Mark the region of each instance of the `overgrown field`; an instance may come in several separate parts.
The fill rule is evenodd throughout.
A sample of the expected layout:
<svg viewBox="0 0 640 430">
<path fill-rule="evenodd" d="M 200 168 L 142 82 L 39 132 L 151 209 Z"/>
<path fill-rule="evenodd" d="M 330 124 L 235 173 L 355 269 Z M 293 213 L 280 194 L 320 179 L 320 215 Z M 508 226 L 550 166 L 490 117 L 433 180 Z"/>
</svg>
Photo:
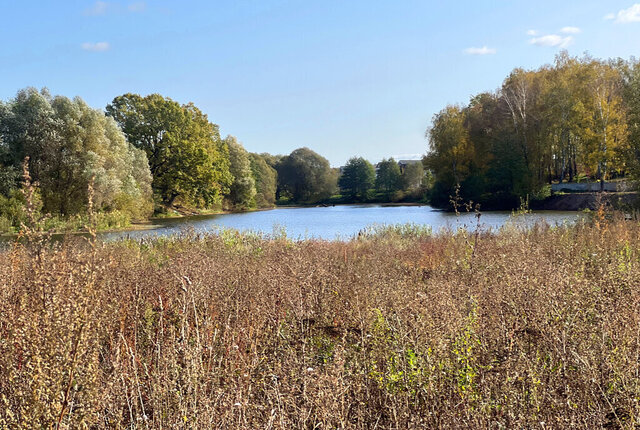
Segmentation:
<svg viewBox="0 0 640 430">
<path fill-rule="evenodd" d="M 0 254 L 0 428 L 205 428 L 278 429 L 393 428 L 636 428 L 640 421 L 640 226 L 635 222 L 601 221 L 569 228 L 536 227 L 526 232 L 508 228 L 496 233 L 451 232 L 432 235 L 417 228 L 393 228 L 346 242 L 272 240 L 229 232 L 207 237 L 191 236 L 151 242 L 124 242 L 93 245 L 77 240 L 50 247 L 18 245 Z"/>
</svg>

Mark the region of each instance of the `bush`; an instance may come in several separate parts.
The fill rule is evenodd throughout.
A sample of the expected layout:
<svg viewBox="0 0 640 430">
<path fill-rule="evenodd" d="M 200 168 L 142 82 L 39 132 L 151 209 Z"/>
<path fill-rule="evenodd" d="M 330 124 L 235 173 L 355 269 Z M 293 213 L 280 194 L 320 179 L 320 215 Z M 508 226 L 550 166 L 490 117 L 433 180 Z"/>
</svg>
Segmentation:
<svg viewBox="0 0 640 430">
<path fill-rule="evenodd" d="M 12 231 L 13 229 L 13 223 L 9 219 L 4 216 L 0 215 L 0 234 L 3 233 L 7 233 Z"/>
<path fill-rule="evenodd" d="M 15 190 L 10 193 L 10 198 L 0 194 L 0 217 L 4 219 L 3 225 L 5 226 L 4 228 L 0 228 L 0 231 L 8 232 L 10 231 L 19 229 L 22 222 L 26 222 L 26 216 L 24 210 L 24 196 L 17 190 Z M 5 228 L 8 224 L 10 228 Z"/>
</svg>

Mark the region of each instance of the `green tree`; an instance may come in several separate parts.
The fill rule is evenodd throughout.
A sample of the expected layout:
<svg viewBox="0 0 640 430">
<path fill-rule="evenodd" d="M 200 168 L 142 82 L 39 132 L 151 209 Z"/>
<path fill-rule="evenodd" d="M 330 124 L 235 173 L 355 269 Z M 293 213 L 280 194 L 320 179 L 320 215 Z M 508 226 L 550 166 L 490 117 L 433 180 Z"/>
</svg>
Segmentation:
<svg viewBox="0 0 640 430">
<path fill-rule="evenodd" d="M 399 165 L 392 157 L 388 159 L 383 159 L 377 166 L 375 185 L 377 191 L 385 193 L 388 199 L 390 198 L 394 192 L 399 190 L 402 186 L 401 181 L 401 173 Z"/>
<path fill-rule="evenodd" d="M 330 197 L 336 191 L 336 179 L 329 164 L 328 160 L 308 148 L 304 147 L 295 150 L 289 155 L 282 158 L 277 165 L 278 179 L 278 197 L 289 196 L 295 203 L 316 203 Z"/>
<path fill-rule="evenodd" d="M 338 183 L 342 193 L 348 195 L 351 199 L 360 200 L 366 200 L 370 191 L 373 188 L 375 180 L 375 170 L 371 163 L 361 157 L 352 157 L 345 165 L 339 178 Z"/>
<path fill-rule="evenodd" d="M 21 91 L 0 110 L 0 138 L 3 156 L 2 164 L 10 169 L 9 176 L 14 176 L 24 157 L 29 156 L 31 176 L 39 185 L 44 211 L 57 214 L 69 215 L 84 211 L 87 203 L 87 192 L 89 180 L 94 178 L 94 206 L 101 210 L 121 210 L 136 218 L 146 218 L 151 208 L 151 178 L 145 153 L 130 145 L 116 123 L 101 112 L 91 108 L 78 97 L 73 100 L 60 96 L 52 97 L 46 90 L 38 91 L 31 87 Z"/>
<path fill-rule="evenodd" d="M 273 155 L 265 152 L 258 155 L 271 167 L 276 170 L 278 165 L 286 156 L 278 154 L 279 155 Z"/>
<path fill-rule="evenodd" d="M 256 192 L 255 201 L 257 206 L 261 208 L 270 207 L 274 206 L 276 198 L 277 180 L 277 173 L 275 169 L 270 166 L 260 154 L 250 153 L 249 156 L 251 165 L 251 169 L 255 182 Z"/>
<path fill-rule="evenodd" d="M 434 173 L 435 179 L 434 189 L 432 193 L 432 200 L 438 205 L 446 205 L 454 191 L 455 187 L 459 185 L 467 178 L 474 155 L 474 148 L 465 124 L 466 114 L 460 106 L 448 106 L 433 117 L 432 126 L 428 132 L 430 150 L 426 158 L 427 167 Z"/>
<path fill-rule="evenodd" d="M 127 94 L 117 97 L 106 108 L 107 114 L 115 119 L 131 143 L 146 152 L 153 177 L 153 189 L 156 196 L 164 205 L 171 206 L 178 197 L 183 204 L 207 207 L 220 203 L 223 195 L 228 193 L 233 178 L 229 170 L 229 156 L 227 147 L 220 138 L 218 126 L 209 122 L 207 116 L 192 104 L 183 105 L 157 94 L 142 97 L 136 94 Z"/>
<path fill-rule="evenodd" d="M 235 207 L 245 209 L 253 207 L 255 204 L 254 198 L 256 194 L 256 186 L 251 167 L 251 163 L 248 152 L 244 148 L 237 140 L 234 136 L 229 135 L 223 140 L 227 146 L 229 151 L 230 169 L 233 179 L 227 199 L 230 204 Z"/>
</svg>

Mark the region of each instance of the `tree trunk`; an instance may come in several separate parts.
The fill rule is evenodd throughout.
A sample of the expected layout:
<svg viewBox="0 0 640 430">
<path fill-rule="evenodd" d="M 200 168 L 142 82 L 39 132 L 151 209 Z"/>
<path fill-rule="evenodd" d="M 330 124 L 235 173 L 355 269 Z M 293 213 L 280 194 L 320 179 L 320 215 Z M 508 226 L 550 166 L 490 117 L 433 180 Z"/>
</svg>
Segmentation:
<svg viewBox="0 0 640 430">
<path fill-rule="evenodd" d="M 169 199 L 166 203 L 166 204 L 168 207 L 172 207 L 174 202 L 178 195 L 177 193 L 172 193 L 171 197 Z"/>
</svg>

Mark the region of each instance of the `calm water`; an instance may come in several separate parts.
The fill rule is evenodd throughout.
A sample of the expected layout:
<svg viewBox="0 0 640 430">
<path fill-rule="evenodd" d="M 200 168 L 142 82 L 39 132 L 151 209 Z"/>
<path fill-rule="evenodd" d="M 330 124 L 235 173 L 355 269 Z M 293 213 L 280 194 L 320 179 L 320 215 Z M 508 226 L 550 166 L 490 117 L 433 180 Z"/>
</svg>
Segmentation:
<svg viewBox="0 0 640 430">
<path fill-rule="evenodd" d="M 375 225 L 405 224 L 410 223 L 430 226 L 436 232 L 443 228 L 456 228 L 462 226 L 475 229 L 476 220 L 473 214 L 462 214 L 458 219 L 454 214 L 440 211 L 427 206 L 342 205 L 331 207 L 288 208 L 233 214 L 201 216 L 153 221 L 160 227 L 153 230 L 127 232 L 105 233 L 100 236 L 106 240 L 112 240 L 125 237 L 136 238 L 173 235 L 192 228 L 197 232 L 210 232 L 225 228 L 230 228 L 242 231 L 251 231 L 267 234 L 279 233 L 284 229 L 289 238 L 349 239 L 365 228 Z M 552 225 L 575 222 L 582 214 L 575 212 L 540 211 L 513 219 L 510 212 L 483 212 L 480 221 L 484 228 L 498 228 L 509 222 L 525 226 L 543 220 Z"/>
</svg>

